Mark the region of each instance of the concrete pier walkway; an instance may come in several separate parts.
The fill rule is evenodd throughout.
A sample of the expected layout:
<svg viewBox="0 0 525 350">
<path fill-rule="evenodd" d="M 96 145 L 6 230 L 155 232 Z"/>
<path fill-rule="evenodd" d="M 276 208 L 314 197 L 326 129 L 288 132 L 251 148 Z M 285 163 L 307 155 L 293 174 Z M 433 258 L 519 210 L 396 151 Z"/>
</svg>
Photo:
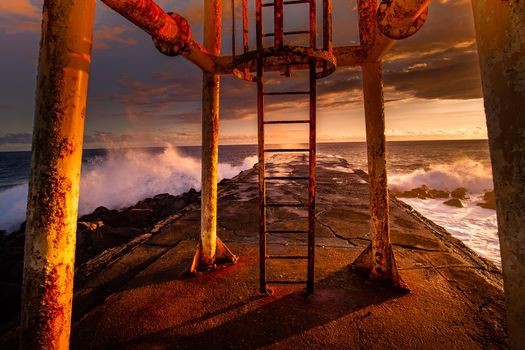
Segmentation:
<svg viewBox="0 0 525 350">
<path fill-rule="evenodd" d="M 271 296 L 258 295 L 258 230 L 257 169 L 251 169 L 230 180 L 222 187 L 219 200 L 219 236 L 240 259 L 236 265 L 195 278 L 185 278 L 182 274 L 190 265 L 198 238 L 200 213 L 198 205 L 191 207 L 171 220 L 162 230 L 92 277 L 75 295 L 75 322 L 72 333 L 72 349 L 133 349 L 156 348 L 191 349 L 245 349 L 266 348 L 289 349 L 446 349 L 506 348 L 506 329 L 501 273 L 494 265 L 479 257 L 443 229 L 422 217 L 396 199 L 391 199 L 392 238 L 400 272 L 412 291 L 403 296 L 367 282 L 347 267 L 369 243 L 368 191 L 364 172 L 355 171 L 342 159 L 322 156 L 318 161 L 316 264 L 316 290 L 314 295 L 304 297 L 299 286 L 277 287 Z M 303 229 L 306 224 L 306 210 L 298 208 L 276 208 L 269 216 L 273 229 Z M 278 254 L 306 254 L 306 238 L 299 235 L 278 235 L 269 237 L 268 252 Z M 306 279 L 306 262 L 285 261 L 269 262 L 268 272 L 271 279 Z M 268 197 L 278 201 L 303 201 L 308 198 L 303 182 L 294 184 L 286 183 L 268 191 Z M 308 170 L 302 163 L 293 161 L 275 165 L 269 169 L 277 174 L 300 176 Z"/>
</svg>

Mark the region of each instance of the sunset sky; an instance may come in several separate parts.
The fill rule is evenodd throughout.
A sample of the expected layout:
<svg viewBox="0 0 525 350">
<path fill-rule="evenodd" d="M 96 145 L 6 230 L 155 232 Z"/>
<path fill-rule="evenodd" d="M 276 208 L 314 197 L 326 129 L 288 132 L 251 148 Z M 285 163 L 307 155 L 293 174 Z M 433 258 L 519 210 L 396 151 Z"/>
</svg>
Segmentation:
<svg viewBox="0 0 525 350">
<path fill-rule="evenodd" d="M 168 57 L 161 54 L 152 45 L 151 38 L 98 1 L 95 28 L 86 123 L 85 148 L 125 146 L 195 145 L 200 143 L 200 121 L 201 71 L 182 57 Z M 449 1 L 433 1 L 428 20 L 423 29 L 411 38 L 398 42 L 385 58 L 385 88 L 387 135 L 388 140 L 471 139 L 487 138 L 470 1 L 459 0 Z M 0 3 L 0 150 L 25 150 L 30 149 L 42 0 L 9 0 Z M 318 141 L 364 141 L 364 121 L 359 68 L 339 68 L 336 73 L 318 82 Z M 226 75 L 222 81 L 220 144 L 247 144 L 256 142 L 255 85 Z M 355 44 L 357 39 L 357 18 L 354 0 L 334 0 L 334 47 Z M 195 37 L 202 42 L 202 0 L 172 1 L 157 1 L 167 11 L 177 11 L 189 20 Z M 267 109 L 276 115 L 305 116 L 304 103 L 296 99 L 270 103 Z M 231 18 L 228 0 L 224 10 L 223 54 L 230 55 Z M 306 130 L 290 130 L 268 130 L 277 142 L 283 138 L 299 142 Z M 285 10 L 285 20 L 300 26 L 305 16 L 300 10 L 288 15 Z M 293 86 L 303 75 L 298 73 L 295 80 L 286 77 Z"/>
</svg>

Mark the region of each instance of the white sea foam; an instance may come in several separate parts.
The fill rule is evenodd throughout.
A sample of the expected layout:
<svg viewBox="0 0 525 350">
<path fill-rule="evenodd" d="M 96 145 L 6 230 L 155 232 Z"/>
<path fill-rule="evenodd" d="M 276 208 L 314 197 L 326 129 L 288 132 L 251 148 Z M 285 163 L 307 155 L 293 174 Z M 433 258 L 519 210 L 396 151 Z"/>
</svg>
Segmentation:
<svg viewBox="0 0 525 350">
<path fill-rule="evenodd" d="M 446 229 L 454 236 L 463 241 L 467 246 L 500 266 L 501 264 L 499 249 L 499 242 L 497 234 L 497 219 L 495 210 L 481 208 L 477 204 L 483 202 L 482 198 L 484 191 L 492 190 L 492 173 L 490 167 L 485 166 L 481 163 L 468 159 L 464 159 L 450 164 L 433 165 L 426 169 L 418 169 L 409 173 L 401 174 L 396 174 L 389 176 L 390 188 L 400 190 L 409 190 L 425 185 L 432 189 L 447 190 L 451 191 L 459 187 L 465 187 L 469 193 L 470 199 L 463 200 L 464 208 L 457 208 L 442 204 L 446 199 L 423 199 L 401 198 L 425 216 Z"/>
<path fill-rule="evenodd" d="M 168 145 L 164 151 L 156 154 L 146 151 L 137 150 L 115 151 L 109 152 L 108 156 L 96 158 L 88 164 L 83 167 L 82 171 L 79 208 L 79 215 L 85 215 L 100 206 L 118 209 L 135 204 L 139 200 L 162 193 L 179 194 L 187 191 L 192 188 L 200 190 L 201 165 L 199 160 L 191 157 L 182 155 L 173 147 Z M 27 190 L 27 184 L 0 191 L 0 229 L 10 232 L 16 229 L 25 218 Z M 224 163 L 219 164 L 219 179 L 230 178 L 236 175 L 241 171 L 252 167 L 258 161 L 256 156 L 246 157 L 241 165 L 235 166 Z"/>
<path fill-rule="evenodd" d="M 418 169 L 409 173 L 401 174 L 396 174 L 389 176 L 390 187 L 399 190 L 410 190 L 425 185 L 433 189 L 449 190 L 453 190 L 459 187 L 464 187 L 471 193 L 479 193 L 493 188 L 491 168 L 486 166 L 479 162 L 468 159 L 462 159 L 449 164 L 441 164 L 433 165 L 428 169 Z"/>
<path fill-rule="evenodd" d="M 497 220 L 495 210 L 481 208 L 476 204 L 481 201 L 481 197 L 473 197 L 469 200 L 463 201 L 465 208 L 456 208 L 443 204 L 444 200 L 432 199 L 422 199 L 400 198 L 413 207 L 422 214 L 444 228 L 454 236 L 464 242 L 467 246 L 500 266 L 501 262 L 499 250 L 499 242 L 497 232 Z"/>
<path fill-rule="evenodd" d="M 28 186 L 27 184 L 22 184 L 8 189 L 4 191 L 0 192 L 0 230 L 4 230 L 10 232 L 17 230 L 22 222 L 25 220 L 25 215 L 27 202 Z"/>
</svg>

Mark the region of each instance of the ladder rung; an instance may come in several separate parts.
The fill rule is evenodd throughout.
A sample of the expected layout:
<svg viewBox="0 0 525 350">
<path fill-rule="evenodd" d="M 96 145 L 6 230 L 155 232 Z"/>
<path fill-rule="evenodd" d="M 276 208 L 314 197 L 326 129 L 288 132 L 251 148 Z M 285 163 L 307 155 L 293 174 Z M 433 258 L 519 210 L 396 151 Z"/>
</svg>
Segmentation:
<svg viewBox="0 0 525 350">
<path fill-rule="evenodd" d="M 295 124 L 306 123 L 310 123 L 310 120 L 280 120 L 276 121 L 265 121 L 262 123 L 267 124 Z"/>
<path fill-rule="evenodd" d="M 305 230 L 269 230 L 265 232 L 267 233 L 265 234 L 305 234 L 309 232 Z"/>
<path fill-rule="evenodd" d="M 284 1 L 283 4 L 284 5 L 300 4 L 305 3 L 310 3 L 310 0 L 292 0 L 288 1 Z M 262 4 L 262 7 L 268 7 L 275 6 L 275 3 L 273 2 L 268 3 Z"/>
<path fill-rule="evenodd" d="M 306 34 L 310 34 L 310 31 L 308 30 L 301 30 L 299 31 L 293 31 L 283 32 L 283 35 L 297 35 Z M 275 36 L 275 33 L 271 32 L 273 33 L 267 33 L 263 34 L 263 37 L 270 37 Z"/>
<path fill-rule="evenodd" d="M 303 95 L 310 94 L 310 92 L 308 91 L 286 91 L 282 92 L 266 92 L 262 94 L 264 95 Z"/>
<path fill-rule="evenodd" d="M 311 151 L 307 148 L 296 148 L 292 149 L 265 149 L 264 152 L 307 152 Z"/>
<path fill-rule="evenodd" d="M 267 202 L 266 207 L 309 207 L 309 205 L 308 204 L 294 203 L 268 203 Z"/>
<path fill-rule="evenodd" d="M 283 281 L 273 280 L 275 281 L 269 280 L 271 281 L 266 281 L 266 284 L 306 284 L 307 282 L 308 281 L 298 280 Z"/>
<path fill-rule="evenodd" d="M 308 256 L 303 256 L 295 255 L 297 256 L 291 255 L 266 255 L 265 259 L 288 259 L 292 260 L 296 259 L 299 260 L 308 259 Z"/>
<path fill-rule="evenodd" d="M 266 180 L 307 180 L 311 179 L 309 177 L 295 176 L 270 176 L 263 178 Z"/>
</svg>

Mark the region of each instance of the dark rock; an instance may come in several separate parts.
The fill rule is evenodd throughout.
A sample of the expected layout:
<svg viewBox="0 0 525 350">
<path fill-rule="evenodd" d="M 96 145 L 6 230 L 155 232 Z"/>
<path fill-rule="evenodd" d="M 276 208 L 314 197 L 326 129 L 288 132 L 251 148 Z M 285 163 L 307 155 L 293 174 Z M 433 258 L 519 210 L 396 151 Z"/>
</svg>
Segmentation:
<svg viewBox="0 0 525 350">
<path fill-rule="evenodd" d="M 107 224 L 114 226 L 118 226 L 119 214 L 118 210 L 111 210 L 102 206 L 95 209 L 92 214 L 85 215 L 80 218 L 81 221 L 89 222 L 98 221 L 102 221 Z"/>
<path fill-rule="evenodd" d="M 407 198 L 417 198 L 422 199 L 433 198 L 430 194 L 430 190 L 427 185 L 423 185 L 421 186 L 413 189 L 409 191 L 405 191 L 398 195 L 398 197 Z"/>
<path fill-rule="evenodd" d="M 435 198 L 439 199 L 444 198 L 449 198 L 450 196 L 450 192 L 442 190 L 439 190 L 433 189 L 428 192 L 430 196 L 430 198 Z"/>
<path fill-rule="evenodd" d="M 144 230 L 136 227 L 119 227 L 113 228 L 108 226 L 104 226 L 100 231 L 104 237 L 103 241 L 107 241 L 108 236 L 116 236 L 124 239 L 124 241 L 134 238 L 138 236 L 144 232 Z"/>
<path fill-rule="evenodd" d="M 463 208 L 464 206 L 460 199 L 456 198 L 452 198 L 442 203 L 444 204 L 455 207 L 459 208 Z"/>
<path fill-rule="evenodd" d="M 469 199 L 469 196 L 467 196 L 467 190 L 468 189 L 461 187 L 452 191 L 451 194 L 452 198 L 454 198 L 462 200 Z"/>
<path fill-rule="evenodd" d="M 494 191 L 488 191 L 484 194 L 483 198 L 485 202 L 483 203 L 478 203 L 477 205 L 483 208 L 487 209 L 491 209 L 496 210 L 496 206 L 495 197 Z"/>
<path fill-rule="evenodd" d="M 110 226 L 123 227 L 127 227 L 131 226 L 143 228 L 146 228 L 154 224 L 153 221 L 153 209 L 132 208 L 128 208 L 122 212 L 118 221 L 118 225 L 112 225 Z"/>
</svg>

